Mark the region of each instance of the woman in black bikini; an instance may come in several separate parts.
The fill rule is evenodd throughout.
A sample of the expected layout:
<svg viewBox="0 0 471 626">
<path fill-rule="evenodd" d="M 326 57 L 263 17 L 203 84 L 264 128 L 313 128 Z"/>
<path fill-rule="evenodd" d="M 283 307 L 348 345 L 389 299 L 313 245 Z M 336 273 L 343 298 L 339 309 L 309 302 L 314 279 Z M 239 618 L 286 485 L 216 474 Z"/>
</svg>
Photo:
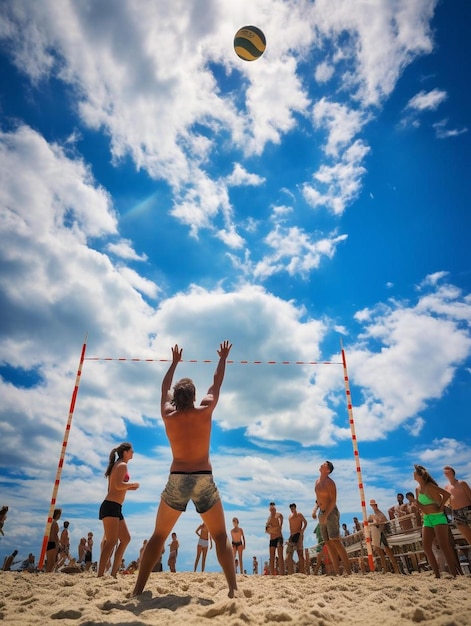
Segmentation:
<svg viewBox="0 0 471 626">
<path fill-rule="evenodd" d="M 126 548 L 131 538 L 122 513 L 122 506 L 127 490 L 135 490 L 139 488 L 139 483 L 130 483 L 127 468 L 127 463 L 134 456 L 131 443 L 126 442 L 111 450 L 108 466 L 104 476 L 108 478 L 108 493 L 100 508 L 99 517 L 103 522 L 104 530 L 104 536 L 98 569 L 98 577 L 103 576 L 108 561 L 116 545 L 111 575 L 116 576 Z"/>
</svg>

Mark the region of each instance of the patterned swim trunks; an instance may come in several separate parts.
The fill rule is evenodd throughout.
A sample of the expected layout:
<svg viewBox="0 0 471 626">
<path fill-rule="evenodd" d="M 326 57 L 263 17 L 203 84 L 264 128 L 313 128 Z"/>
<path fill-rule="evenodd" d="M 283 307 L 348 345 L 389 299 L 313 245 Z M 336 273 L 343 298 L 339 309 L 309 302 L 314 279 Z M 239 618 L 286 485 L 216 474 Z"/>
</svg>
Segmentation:
<svg viewBox="0 0 471 626">
<path fill-rule="evenodd" d="M 456 524 L 471 527 L 471 505 L 469 506 L 454 510 L 452 515 L 453 521 Z"/>
<path fill-rule="evenodd" d="M 167 485 L 161 495 L 162 500 L 171 508 L 178 511 L 185 511 L 189 500 L 192 500 L 198 513 L 205 513 L 211 509 L 220 499 L 220 495 L 214 482 L 212 474 L 207 472 L 200 472 L 198 473 L 171 473 L 168 479 Z"/>
<path fill-rule="evenodd" d="M 336 505 L 332 510 L 325 521 L 324 517 L 320 525 L 323 541 L 326 542 L 332 539 L 338 539 L 340 536 L 340 513 Z"/>
</svg>

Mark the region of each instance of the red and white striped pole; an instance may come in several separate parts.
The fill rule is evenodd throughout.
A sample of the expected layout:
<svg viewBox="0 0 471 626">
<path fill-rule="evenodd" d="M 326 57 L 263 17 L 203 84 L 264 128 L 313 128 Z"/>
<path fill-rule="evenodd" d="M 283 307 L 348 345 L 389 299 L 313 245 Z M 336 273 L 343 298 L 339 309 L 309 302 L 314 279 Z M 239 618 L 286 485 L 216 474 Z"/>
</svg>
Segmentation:
<svg viewBox="0 0 471 626">
<path fill-rule="evenodd" d="M 341 351 L 344 374 L 344 379 L 348 413 L 356 468 L 361 501 L 361 506 L 363 518 L 364 534 L 365 538 L 370 572 L 375 570 L 371 543 L 371 539 L 367 519 L 367 514 L 364 488 L 360 463 L 357 438 L 356 436 L 351 397 L 345 351 L 343 347 L 342 341 L 340 341 L 341 345 Z"/>
<path fill-rule="evenodd" d="M 49 540 L 49 535 L 53 517 L 54 510 L 56 507 L 56 503 L 64 459 L 72 422 L 73 415 L 81 377 L 82 368 L 85 357 L 87 336 L 83 345 L 78 369 L 74 389 L 72 395 L 67 423 L 63 440 L 61 450 L 56 476 L 53 488 L 49 512 L 42 544 L 41 552 L 38 564 L 38 569 L 42 569 L 46 553 L 47 544 Z"/>
</svg>

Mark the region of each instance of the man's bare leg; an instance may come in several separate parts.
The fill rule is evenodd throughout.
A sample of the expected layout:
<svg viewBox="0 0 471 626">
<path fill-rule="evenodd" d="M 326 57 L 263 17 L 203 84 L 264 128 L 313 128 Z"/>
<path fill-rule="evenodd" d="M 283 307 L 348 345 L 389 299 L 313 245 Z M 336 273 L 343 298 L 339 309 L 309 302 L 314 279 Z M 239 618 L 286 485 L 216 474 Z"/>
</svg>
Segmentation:
<svg viewBox="0 0 471 626">
<path fill-rule="evenodd" d="M 343 565 L 344 571 L 347 574 L 351 574 L 351 568 L 349 558 L 345 548 L 340 539 L 333 539 L 332 542 L 332 546 L 336 553 L 338 558 L 340 559 Z"/>
<path fill-rule="evenodd" d="M 159 559 L 166 539 L 171 532 L 174 526 L 181 514 L 181 512 L 173 509 L 161 500 L 156 517 L 155 529 L 144 550 L 138 571 L 138 577 L 133 591 L 131 596 L 136 596 L 142 593 L 151 572 L 153 568 Z"/>
<path fill-rule="evenodd" d="M 335 547 L 333 543 L 333 540 L 328 540 L 326 543 L 327 550 L 331 561 L 332 568 L 334 571 L 334 575 L 339 575 L 340 571 L 339 566 L 339 562 L 338 555 L 335 549 Z"/>
<path fill-rule="evenodd" d="M 218 501 L 212 508 L 201 516 L 207 527 L 210 534 L 215 542 L 218 561 L 222 568 L 228 584 L 229 589 L 228 598 L 233 598 L 237 589 L 236 575 L 232 548 L 229 542 L 226 530 L 223 507 L 221 501 Z"/>
</svg>

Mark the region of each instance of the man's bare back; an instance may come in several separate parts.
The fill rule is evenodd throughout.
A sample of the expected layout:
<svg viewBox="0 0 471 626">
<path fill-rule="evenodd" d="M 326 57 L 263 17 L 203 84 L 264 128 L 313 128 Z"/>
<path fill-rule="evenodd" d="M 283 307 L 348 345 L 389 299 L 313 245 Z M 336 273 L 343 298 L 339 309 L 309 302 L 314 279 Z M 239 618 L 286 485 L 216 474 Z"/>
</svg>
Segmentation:
<svg viewBox="0 0 471 626">
<path fill-rule="evenodd" d="M 172 452 L 173 458 L 170 471 L 208 471 L 212 469 L 209 457 L 209 451 L 212 411 L 208 406 L 202 406 L 182 411 L 174 409 L 171 413 L 162 415 Z"/>
</svg>

